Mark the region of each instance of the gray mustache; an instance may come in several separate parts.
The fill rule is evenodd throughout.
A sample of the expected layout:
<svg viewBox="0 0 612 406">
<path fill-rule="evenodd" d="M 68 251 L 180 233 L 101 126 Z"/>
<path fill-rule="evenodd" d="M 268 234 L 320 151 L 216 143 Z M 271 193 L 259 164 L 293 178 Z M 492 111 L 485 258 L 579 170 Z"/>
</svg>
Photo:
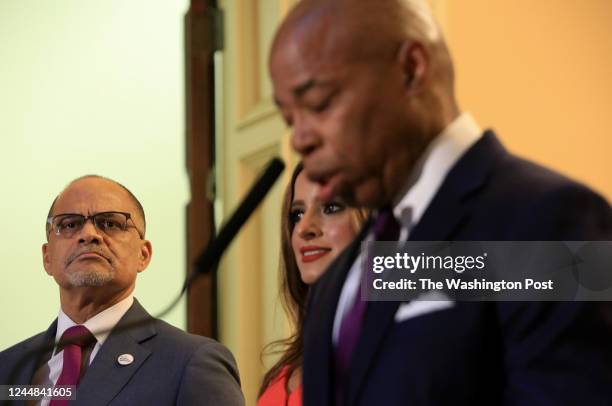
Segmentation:
<svg viewBox="0 0 612 406">
<path fill-rule="evenodd" d="M 70 265 L 78 256 L 83 254 L 86 253 L 94 253 L 99 255 L 105 259 L 112 265 L 112 261 L 108 255 L 102 249 L 95 247 L 87 247 L 89 248 L 82 249 L 72 254 L 67 258 L 66 262 L 66 266 Z"/>
</svg>

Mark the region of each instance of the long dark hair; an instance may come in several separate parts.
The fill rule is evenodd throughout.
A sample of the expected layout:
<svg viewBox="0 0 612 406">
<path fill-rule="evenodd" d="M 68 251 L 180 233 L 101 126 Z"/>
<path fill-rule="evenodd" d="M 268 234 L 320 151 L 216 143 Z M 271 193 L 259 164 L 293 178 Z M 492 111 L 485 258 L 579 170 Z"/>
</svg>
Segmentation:
<svg viewBox="0 0 612 406">
<path fill-rule="evenodd" d="M 281 250 L 279 279 L 280 277 L 280 298 L 284 309 L 289 319 L 293 332 L 289 337 L 271 342 L 264 349 L 263 354 L 282 353 L 281 357 L 268 371 L 264 376 L 258 397 L 262 395 L 272 381 L 276 378 L 283 368 L 288 367 L 287 376 L 290 377 L 296 369 L 300 368 L 302 363 L 303 329 L 305 310 L 309 286 L 302 281 L 299 269 L 296 261 L 291 242 L 294 225 L 290 215 L 291 207 L 294 197 L 295 182 L 303 167 L 300 162 L 295 168 L 292 174 L 291 180 L 285 191 L 282 204 L 281 231 Z M 367 212 L 361 209 L 354 210 L 356 230 L 362 225 L 367 216 Z"/>
<path fill-rule="evenodd" d="M 264 354 L 283 352 L 281 357 L 268 371 L 264 376 L 259 395 L 260 397 L 272 381 L 281 371 L 284 367 L 288 368 L 287 377 L 291 375 L 302 364 L 303 330 L 304 313 L 309 286 L 302 281 L 291 243 L 291 237 L 294 225 L 290 218 L 291 205 L 294 197 L 294 187 L 297 176 L 301 173 L 303 167 L 300 162 L 294 169 L 290 182 L 285 191 L 282 204 L 280 272 L 280 299 L 292 327 L 293 332 L 289 337 L 271 342 L 264 349 Z"/>
</svg>

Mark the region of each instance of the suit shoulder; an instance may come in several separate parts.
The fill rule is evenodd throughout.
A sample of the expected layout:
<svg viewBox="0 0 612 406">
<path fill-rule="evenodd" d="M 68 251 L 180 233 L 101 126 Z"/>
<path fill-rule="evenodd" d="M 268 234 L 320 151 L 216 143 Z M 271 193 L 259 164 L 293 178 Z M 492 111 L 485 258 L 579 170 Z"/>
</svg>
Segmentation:
<svg viewBox="0 0 612 406">
<path fill-rule="evenodd" d="M 560 173 L 526 159 L 510 154 L 509 154 L 497 164 L 494 172 L 494 176 L 505 178 L 507 180 L 513 179 L 512 185 L 516 188 L 533 193 L 546 193 L 557 190 L 569 189 L 573 189 L 580 192 L 595 193 L 586 186 Z"/>
<path fill-rule="evenodd" d="M 215 357 L 220 356 L 229 362 L 235 364 L 235 361 L 230 351 L 222 344 L 211 338 L 193 334 L 184 331 L 160 319 L 155 319 L 158 339 L 163 347 L 175 353 L 180 353 L 189 358 L 193 356 L 210 356 Z"/>
<path fill-rule="evenodd" d="M 178 328 L 160 319 L 155 319 L 155 323 L 159 337 L 164 340 L 181 346 L 186 351 L 192 350 L 203 345 L 211 345 L 218 344 L 218 342 L 211 338 L 192 334 Z"/>
<path fill-rule="evenodd" d="M 569 198 L 573 200 L 589 200 L 595 205 L 607 210 L 611 209 L 608 202 L 599 194 L 583 184 L 564 175 L 538 164 L 508 153 L 501 156 L 494 165 L 488 176 L 485 188 L 485 193 L 489 198 L 499 201 L 503 199 L 510 201 L 512 206 L 516 208 L 536 204 L 543 201 L 550 200 L 560 202 L 564 199 Z"/>
<path fill-rule="evenodd" d="M 188 333 L 173 326 L 159 319 L 155 319 L 160 344 L 173 353 L 174 356 L 179 356 L 185 362 L 179 390 L 177 397 L 177 404 L 207 404 L 244 405 L 244 399 L 240 387 L 240 377 L 235 359 L 230 351 L 222 344 L 213 339 Z"/>
<path fill-rule="evenodd" d="M 532 162 L 512 155 L 508 155 L 497 164 L 489 183 L 489 196 L 496 207 L 502 207 L 508 218 L 514 218 L 517 224 L 522 224 L 523 234 L 535 237 L 534 230 L 538 230 L 539 237 L 554 239 L 606 239 L 612 237 L 612 210 L 605 198 L 585 185 L 556 172 Z"/>
<path fill-rule="evenodd" d="M 37 349 L 37 345 L 41 344 L 45 333 L 43 332 L 20 342 L 0 352 L 0 384 L 8 383 L 9 378 L 14 369 L 19 365 L 22 365 L 30 360 L 33 353 L 32 351 Z"/>
<path fill-rule="evenodd" d="M 0 360 L 5 359 L 15 354 L 21 353 L 24 349 L 29 347 L 33 344 L 39 342 L 43 337 L 45 333 L 41 332 L 42 333 L 37 334 L 1 351 L 0 352 Z"/>
</svg>

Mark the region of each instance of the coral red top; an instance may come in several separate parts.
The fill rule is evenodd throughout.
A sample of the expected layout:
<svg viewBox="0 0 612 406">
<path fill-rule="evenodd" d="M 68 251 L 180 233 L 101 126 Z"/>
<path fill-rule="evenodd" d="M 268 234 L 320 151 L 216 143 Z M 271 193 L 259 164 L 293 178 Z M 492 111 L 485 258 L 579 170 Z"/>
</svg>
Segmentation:
<svg viewBox="0 0 612 406">
<path fill-rule="evenodd" d="M 257 402 L 257 406 L 302 406 L 302 384 L 291 393 L 287 393 L 287 383 L 289 377 L 287 375 L 288 367 L 284 367 L 281 371 L 271 382 Z"/>
</svg>

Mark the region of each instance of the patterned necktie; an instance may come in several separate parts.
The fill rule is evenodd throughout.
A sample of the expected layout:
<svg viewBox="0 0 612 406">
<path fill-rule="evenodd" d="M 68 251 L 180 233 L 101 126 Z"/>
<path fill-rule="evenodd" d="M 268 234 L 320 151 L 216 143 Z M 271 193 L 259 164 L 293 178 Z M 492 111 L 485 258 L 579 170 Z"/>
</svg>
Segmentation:
<svg viewBox="0 0 612 406">
<path fill-rule="evenodd" d="M 62 371 L 55 386 L 65 385 L 68 386 L 77 386 L 79 382 L 81 369 L 83 349 L 97 340 L 85 326 L 77 325 L 67 329 L 62 335 L 61 341 L 69 341 L 63 348 L 63 364 Z M 50 402 L 49 406 L 63 406 L 68 405 L 68 400 L 61 400 L 57 399 Z"/>
<path fill-rule="evenodd" d="M 357 343 L 367 303 L 367 301 L 361 299 L 360 295 L 361 289 L 361 285 L 357 291 L 352 305 L 342 318 L 335 355 L 336 387 L 339 395 L 345 385 L 345 381 L 351 362 L 351 358 Z M 397 241 L 400 234 L 400 225 L 395 218 L 390 207 L 387 207 L 380 210 L 376 220 L 372 228 L 373 235 L 375 241 Z M 367 264 L 371 265 L 373 259 L 368 256 L 367 260 Z M 362 270 L 361 282 L 367 273 Z"/>
</svg>

